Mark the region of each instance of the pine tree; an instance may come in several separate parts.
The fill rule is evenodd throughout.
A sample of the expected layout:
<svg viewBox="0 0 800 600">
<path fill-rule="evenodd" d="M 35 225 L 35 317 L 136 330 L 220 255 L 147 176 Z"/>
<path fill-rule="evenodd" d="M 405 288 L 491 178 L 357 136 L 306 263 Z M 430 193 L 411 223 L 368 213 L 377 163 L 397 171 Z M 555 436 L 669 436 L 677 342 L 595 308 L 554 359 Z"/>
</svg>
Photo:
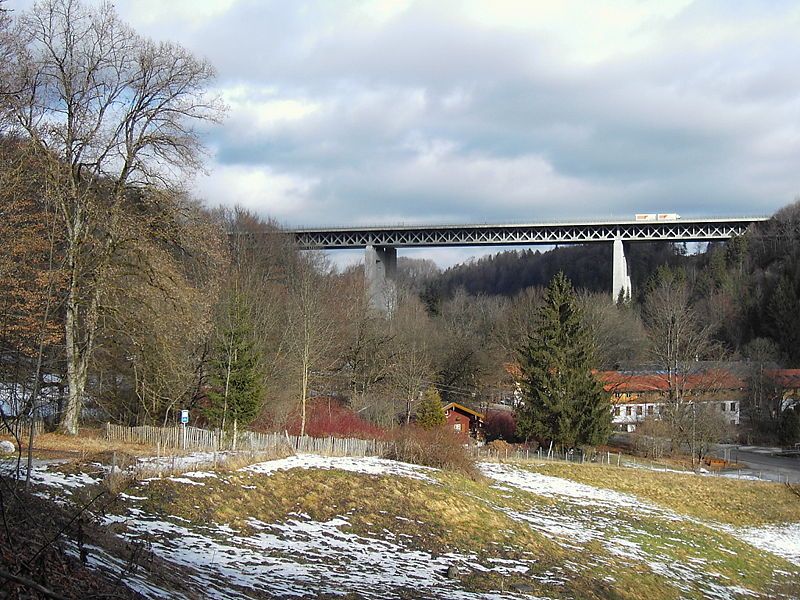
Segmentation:
<svg viewBox="0 0 800 600">
<path fill-rule="evenodd" d="M 416 411 L 416 424 L 426 429 L 432 429 L 444 425 L 446 420 L 442 405 L 442 401 L 439 393 L 435 388 L 429 387 L 425 392 L 421 401 Z"/>
<path fill-rule="evenodd" d="M 211 362 L 209 376 L 210 389 L 209 393 L 210 405 L 205 411 L 208 418 L 222 428 L 239 427 L 249 424 L 259 413 L 263 397 L 263 384 L 259 366 L 259 357 L 253 339 L 252 325 L 241 294 L 235 294 L 226 313 L 226 318 L 220 328 L 218 339 L 213 358 Z"/>
<path fill-rule="evenodd" d="M 789 366 L 793 367 L 800 366 L 800 297 L 795 279 L 790 274 L 793 269 L 788 269 L 783 274 L 767 306 L 766 314 L 768 331 L 788 360 Z"/>
<path fill-rule="evenodd" d="M 523 402 L 517 412 L 517 430 L 521 437 L 552 441 L 563 446 L 596 445 L 605 441 L 610 431 L 611 413 L 609 401 L 600 384 L 591 371 L 595 361 L 595 346 L 591 331 L 585 322 L 571 284 L 562 272 L 552 279 L 547 290 L 543 305 L 537 310 L 535 327 L 518 353 L 523 376 Z"/>
</svg>

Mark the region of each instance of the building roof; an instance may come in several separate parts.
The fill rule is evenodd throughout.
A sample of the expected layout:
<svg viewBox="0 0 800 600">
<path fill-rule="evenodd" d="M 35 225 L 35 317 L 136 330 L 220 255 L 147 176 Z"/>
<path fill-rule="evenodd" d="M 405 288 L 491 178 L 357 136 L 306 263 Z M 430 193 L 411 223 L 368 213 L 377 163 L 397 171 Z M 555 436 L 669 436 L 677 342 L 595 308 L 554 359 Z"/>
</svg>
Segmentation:
<svg viewBox="0 0 800 600">
<path fill-rule="evenodd" d="M 443 406 L 443 410 L 446 411 L 450 409 L 454 409 L 465 413 L 470 414 L 481 420 L 485 419 L 484 418 L 484 414 L 480 413 L 455 402 L 451 402 Z"/>
<path fill-rule="evenodd" d="M 741 363 L 717 363 L 702 363 L 702 370 L 692 373 L 678 376 L 678 383 L 683 390 L 689 392 L 700 392 L 741 390 L 747 387 L 749 368 Z M 667 392 L 669 388 L 669 380 L 666 372 L 618 371 L 594 371 L 595 375 L 602 384 L 605 391 L 614 394 L 623 394 L 657 392 Z M 786 390 L 800 390 L 800 369 L 773 369 L 764 372 L 779 388 Z M 505 364 L 506 371 L 519 380 L 522 376 L 522 371 L 516 363 Z"/>
<path fill-rule="evenodd" d="M 663 392 L 669 389 L 669 379 L 666 373 L 632 373 L 613 371 L 605 371 L 595 374 L 602 383 L 605 391 L 613 393 L 626 393 Z M 687 391 L 738 390 L 743 388 L 746 384 L 744 379 L 726 370 L 714 369 L 699 373 L 676 375 L 677 381 L 681 388 Z"/>
<path fill-rule="evenodd" d="M 775 369 L 769 370 L 766 373 L 774 382 L 777 386 L 783 389 L 800 389 L 800 369 Z"/>
</svg>

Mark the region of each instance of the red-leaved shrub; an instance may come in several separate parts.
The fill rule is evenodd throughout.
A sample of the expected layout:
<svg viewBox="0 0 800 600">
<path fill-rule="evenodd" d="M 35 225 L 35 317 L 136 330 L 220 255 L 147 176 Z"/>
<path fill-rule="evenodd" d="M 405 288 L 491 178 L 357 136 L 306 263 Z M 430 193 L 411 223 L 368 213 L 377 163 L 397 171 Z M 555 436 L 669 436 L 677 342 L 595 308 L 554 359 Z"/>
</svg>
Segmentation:
<svg viewBox="0 0 800 600">
<path fill-rule="evenodd" d="M 314 437 L 331 437 L 369 439 L 383 439 L 386 430 L 364 419 L 351 409 L 346 406 L 338 399 L 330 397 L 319 397 L 308 401 L 306 411 L 306 421 L 305 434 Z M 299 435 L 301 427 L 301 418 L 298 410 L 293 413 L 287 422 L 287 430 L 292 435 Z"/>
<path fill-rule="evenodd" d="M 499 439 L 509 442 L 514 442 L 516 439 L 516 424 L 512 411 L 496 410 L 489 410 L 486 414 L 484 424 L 484 432 L 488 441 Z"/>
</svg>

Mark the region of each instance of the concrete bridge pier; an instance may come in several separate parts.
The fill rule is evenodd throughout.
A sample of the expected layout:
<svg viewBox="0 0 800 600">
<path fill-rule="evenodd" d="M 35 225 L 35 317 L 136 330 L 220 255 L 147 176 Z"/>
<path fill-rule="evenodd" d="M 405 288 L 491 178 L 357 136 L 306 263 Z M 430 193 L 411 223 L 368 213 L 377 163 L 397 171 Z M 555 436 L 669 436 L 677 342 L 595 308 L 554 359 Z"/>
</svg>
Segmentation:
<svg viewBox="0 0 800 600">
<path fill-rule="evenodd" d="M 395 281 L 397 270 L 397 251 L 395 247 L 367 245 L 365 251 L 365 282 L 369 305 L 373 308 L 389 316 L 395 309 L 397 293 Z"/>
<path fill-rule="evenodd" d="M 630 269 L 625 254 L 626 245 L 620 237 L 616 237 L 613 242 L 612 293 L 612 301 L 617 302 L 621 294 L 627 299 L 631 297 L 632 286 L 631 284 Z"/>
</svg>

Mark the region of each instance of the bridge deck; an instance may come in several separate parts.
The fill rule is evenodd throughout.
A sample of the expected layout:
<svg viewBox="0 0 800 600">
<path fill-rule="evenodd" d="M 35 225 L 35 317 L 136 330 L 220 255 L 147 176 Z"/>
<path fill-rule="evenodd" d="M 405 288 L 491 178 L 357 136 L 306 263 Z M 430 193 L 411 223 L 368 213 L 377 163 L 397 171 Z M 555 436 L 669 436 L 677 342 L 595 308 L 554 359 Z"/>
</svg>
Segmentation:
<svg viewBox="0 0 800 600">
<path fill-rule="evenodd" d="M 737 218 L 684 219 L 657 221 L 620 221 L 492 225 L 395 226 L 380 227 L 307 229 L 290 230 L 301 247 L 309 249 L 335 249 L 362 248 L 368 245 L 398 247 L 453 246 L 491 246 L 584 243 L 613 241 L 619 239 L 626 241 L 704 241 L 723 240 L 744 234 L 752 224 L 767 220 L 769 217 L 742 217 Z"/>
</svg>

